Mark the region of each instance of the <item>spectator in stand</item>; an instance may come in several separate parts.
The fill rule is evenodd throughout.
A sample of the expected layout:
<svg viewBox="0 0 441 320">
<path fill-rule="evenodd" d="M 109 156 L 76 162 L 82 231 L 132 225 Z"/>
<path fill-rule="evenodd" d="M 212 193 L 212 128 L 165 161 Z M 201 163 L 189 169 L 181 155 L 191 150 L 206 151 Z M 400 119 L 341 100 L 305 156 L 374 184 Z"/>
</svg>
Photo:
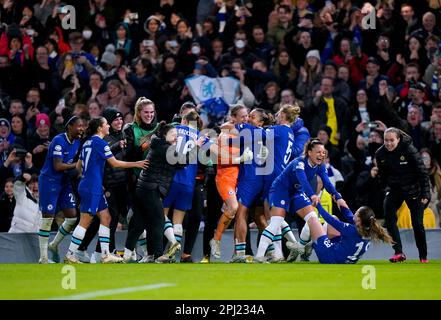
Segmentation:
<svg viewBox="0 0 441 320">
<path fill-rule="evenodd" d="M 114 107 L 118 109 L 121 113 L 125 114 L 131 111 L 133 107 L 133 104 L 136 98 L 136 92 L 132 85 L 128 82 L 127 77 L 127 72 L 125 68 L 119 68 L 117 74 L 119 79 L 110 80 L 107 84 L 107 91 L 101 94 L 97 95 L 97 100 L 100 104 L 106 108 L 109 107 Z"/>
<path fill-rule="evenodd" d="M 28 173 L 24 173 L 16 178 L 14 183 L 13 192 L 16 203 L 9 233 L 37 233 L 40 226 L 41 214 L 38 207 L 38 199 L 39 195 L 38 184 L 38 179 L 37 175 L 31 175 Z"/>
<path fill-rule="evenodd" d="M 118 23 L 116 26 L 116 36 L 114 42 L 115 48 L 118 49 L 123 49 L 126 55 L 130 57 L 133 53 L 133 42 L 131 38 L 130 37 L 130 33 L 128 25 L 125 23 Z"/>
<path fill-rule="evenodd" d="M 96 118 L 101 116 L 103 112 L 103 107 L 96 101 L 90 101 L 87 106 L 90 118 Z"/>
<path fill-rule="evenodd" d="M 115 78 L 117 71 L 117 60 L 115 52 L 115 46 L 112 44 L 110 44 L 106 46 L 105 51 L 102 55 L 99 65 L 96 67 L 96 71 L 98 71 L 102 76 L 104 80 L 104 84 L 106 85 L 111 79 L 115 79 Z"/>
<path fill-rule="evenodd" d="M 70 53 L 73 59 L 75 70 L 78 74 L 81 81 L 87 81 L 91 72 L 95 70 L 96 62 L 95 58 L 91 54 L 86 52 L 83 50 L 84 40 L 80 32 L 72 32 L 69 36 L 69 44 L 71 48 Z"/>
<path fill-rule="evenodd" d="M 368 58 L 366 54 L 362 53 L 360 46 L 346 38 L 343 38 L 340 43 L 339 52 L 333 58 L 334 62 L 338 65 L 345 64 L 349 66 L 350 74 L 353 86 L 358 86 L 359 82 L 364 78 L 364 72 Z"/>
<path fill-rule="evenodd" d="M 27 63 L 33 60 L 34 54 L 34 48 L 32 44 L 32 41 L 29 36 L 25 34 L 23 35 L 21 30 L 9 27 L 8 31 L 1 34 L 0 41 L 0 55 L 6 55 L 13 66 L 14 65 L 23 67 Z"/>
<path fill-rule="evenodd" d="M 155 82 L 156 80 L 153 75 L 152 67 L 148 59 L 142 58 L 138 58 L 135 63 L 133 67 L 133 72 L 126 68 L 125 69 L 129 75 L 128 80 L 134 88 L 136 92 L 137 98 L 143 96 L 150 99 L 154 97 L 154 88 L 156 84 Z"/>
<path fill-rule="evenodd" d="M 9 149 L 13 142 L 14 142 L 15 138 L 11 131 L 11 126 L 10 122 L 6 119 L 4 118 L 0 118 L 0 165 L 1 165 L 7 160 L 9 153 Z"/>
<path fill-rule="evenodd" d="M 160 119 L 171 120 L 173 115 L 178 112 L 179 103 L 181 99 L 181 93 L 184 87 L 184 74 L 179 69 L 177 63 L 176 56 L 168 54 L 164 55 L 162 65 L 160 71 L 156 76 L 156 89 L 155 102 L 162 107 L 158 111 L 158 116 Z"/>
<path fill-rule="evenodd" d="M 330 127 L 332 131 L 330 138 L 330 141 L 333 145 L 338 146 L 346 140 L 344 125 L 344 117 L 347 109 L 347 105 L 344 100 L 333 94 L 333 78 L 324 77 L 321 81 L 320 90 L 316 91 L 314 98 L 308 100 L 305 104 L 305 111 L 308 118 L 312 136 L 316 136 L 321 126 L 326 125 Z"/>
<path fill-rule="evenodd" d="M 433 158 L 431 153 L 429 149 L 424 148 L 420 150 L 420 154 L 424 164 L 429 174 L 430 183 L 431 199 L 429 204 L 429 208 L 433 211 L 436 221 L 436 228 L 441 227 L 440 221 L 441 211 L 441 170 L 437 161 Z"/>
<path fill-rule="evenodd" d="M 52 138 L 50 130 L 51 125 L 50 120 L 48 114 L 41 113 L 36 116 L 36 130 L 30 135 L 28 143 L 29 145 L 29 149 L 32 153 L 34 161 L 35 166 L 40 170 L 43 166 L 48 150 L 49 145 Z"/>
<path fill-rule="evenodd" d="M 275 62 L 273 68 L 274 73 L 278 80 L 279 87 L 282 89 L 289 88 L 296 88 L 296 83 L 298 72 L 291 59 L 289 54 L 287 50 L 281 49 L 278 54 Z"/>
<path fill-rule="evenodd" d="M 300 75 L 297 84 L 296 92 L 299 97 L 305 100 L 313 95 L 313 88 L 316 83 L 320 81 L 321 77 L 321 68 L 320 55 L 318 50 L 312 50 L 307 53 L 306 58 L 304 65 L 300 67 Z"/>
<path fill-rule="evenodd" d="M 263 28 L 259 25 L 255 25 L 252 30 L 252 40 L 250 41 L 250 45 L 252 49 L 253 53 L 255 53 L 257 57 L 264 60 L 269 65 L 271 61 L 274 54 L 274 49 L 270 42 L 266 39 L 266 35 Z"/>
<path fill-rule="evenodd" d="M 240 30 L 235 33 L 234 38 L 234 46 L 227 51 L 222 57 L 221 62 L 221 66 L 230 65 L 232 61 L 238 58 L 242 59 L 246 67 L 248 68 L 252 67 L 253 63 L 256 61 L 257 57 L 251 50 L 248 46 L 247 34 L 244 30 Z"/>
<path fill-rule="evenodd" d="M 14 185 L 14 178 L 8 178 L 5 183 L 4 190 L 0 196 L 0 232 L 7 232 L 10 228 L 13 216 L 15 205 L 16 204 L 13 191 Z"/>
<path fill-rule="evenodd" d="M 267 32 L 269 42 L 277 49 L 284 46 L 284 38 L 286 34 L 290 32 L 293 27 L 292 22 L 292 7 L 285 5 L 280 5 L 277 9 L 277 16 L 278 20 L 277 24 L 273 27 L 269 28 L 268 33 Z"/>
<path fill-rule="evenodd" d="M 324 146 L 327 151 L 327 158 L 329 159 L 329 163 L 334 167 L 338 169 L 341 168 L 341 155 L 339 149 L 331 143 L 330 142 L 330 138 L 332 133 L 332 129 L 328 126 L 325 125 L 320 127 L 317 133 L 317 138 L 322 142 Z"/>
<path fill-rule="evenodd" d="M 279 97 L 280 89 L 279 85 L 275 82 L 271 81 L 266 84 L 264 88 L 264 95 L 261 101 L 260 100 L 259 108 L 261 108 L 267 111 L 272 112 L 276 109 L 276 105 L 279 105 Z"/>
<path fill-rule="evenodd" d="M 376 44 L 377 49 L 375 57 L 377 60 L 379 64 L 379 72 L 382 74 L 387 74 L 388 71 L 392 65 L 394 61 L 392 57 L 394 53 L 392 47 L 391 49 L 390 39 L 388 35 L 383 33 L 379 35 Z"/>
<path fill-rule="evenodd" d="M 404 58 L 407 63 L 414 62 L 418 64 L 422 70 L 426 70 L 427 66 L 431 63 L 426 54 L 425 49 L 423 45 L 423 39 L 421 39 L 415 35 L 410 36 L 404 51 Z"/>
<path fill-rule="evenodd" d="M 312 43 L 311 35 L 309 31 L 301 31 L 296 33 L 295 38 L 291 41 L 285 40 L 285 45 L 287 49 L 291 56 L 292 60 L 297 68 L 300 69 L 305 64 L 306 58 L 308 52 L 314 50 L 314 47 Z M 285 38 L 292 34 L 290 33 L 285 36 Z"/>
<path fill-rule="evenodd" d="M 15 135 L 14 142 L 18 143 L 26 149 L 27 149 L 28 134 L 27 129 L 27 123 L 24 114 L 14 114 L 11 119 L 11 133 L 14 137 Z"/>
<path fill-rule="evenodd" d="M 402 43 L 403 43 L 408 40 L 411 34 L 419 28 L 418 18 L 415 16 L 415 12 L 412 6 L 413 5 L 407 4 L 406 3 L 401 5 L 401 9 L 400 11 L 402 19 L 400 25 L 401 23 L 402 27 L 398 28 L 400 39 Z"/>
<path fill-rule="evenodd" d="M 429 142 L 430 138 L 430 131 L 427 129 L 421 126 L 422 121 L 423 117 L 420 107 L 415 105 L 411 105 L 409 109 L 407 116 L 408 127 L 407 132 L 411 137 L 413 141 L 413 144 L 417 150 L 428 147 Z"/>
<path fill-rule="evenodd" d="M 441 30 L 437 27 L 437 23 L 435 14 L 431 12 L 427 12 L 423 15 L 422 20 L 422 27 L 414 31 L 411 35 L 411 36 L 415 36 L 421 39 L 425 39 L 429 36 L 434 35 L 440 37 L 441 37 Z"/>
<path fill-rule="evenodd" d="M 381 80 L 390 81 L 386 76 L 380 74 L 380 65 L 377 59 L 371 56 L 367 61 L 366 65 L 366 69 L 367 73 L 366 78 L 360 82 L 360 88 L 365 89 L 368 95 L 368 98 L 375 102 L 379 96 L 379 89 L 378 85 Z"/>
<path fill-rule="evenodd" d="M 14 100 L 11 100 L 9 108 L 9 113 L 12 117 L 12 115 L 21 114 L 25 114 L 25 112 L 23 104 L 21 100 L 17 99 L 12 99 Z"/>
</svg>

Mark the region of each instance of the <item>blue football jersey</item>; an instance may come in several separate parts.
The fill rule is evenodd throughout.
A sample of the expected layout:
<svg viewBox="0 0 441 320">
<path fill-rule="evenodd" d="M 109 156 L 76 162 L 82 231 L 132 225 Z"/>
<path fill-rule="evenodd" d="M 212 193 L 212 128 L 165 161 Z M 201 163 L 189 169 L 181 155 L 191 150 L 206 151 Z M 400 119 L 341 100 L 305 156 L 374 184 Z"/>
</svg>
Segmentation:
<svg viewBox="0 0 441 320">
<path fill-rule="evenodd" d="M 340 221 L 331 216 L 319 203 L 317 207 L 320 214 L 328 224 L 332 225 L 336 230 L 340 232 L 341 236 L 329 243 L 328 249 L 330 250 L 335 261 L 335 263 L 356 263 L 363 254 L 368 250 L 370 243 L 370 239 L 362 238 L 358 232 L 353 220 L 353 214 L 349 209 L 341 207 L 343 216 L 347 222 Z"/>
<path fill-rule="evenodd" d="M 102 186 L 103 182 L 104 170 L 106 160 L 114 156 L 113 155 L 107 142 L 98 136 L 95 135 L 88 139 L 84 144 L 81 152 L 80 159 L 82 162 L 82 176 L 78 188 L 80 190 L 86 190 L 92 194 L 102 194 L 103 190 Z"/>
<path fill-rule="evenodd" d="M 331 195 L 335 195 L 338 200 L 341 196 L 330 181 L 327 172 L 325 164 L 311 166 L 307 157 L 302 156 L 293 160 L 286 168 L 276 179 L 274 183 L 280 188 L 286 188 L 291 195 L 297 193 L 305 193 L 309 198 L 316 193 L 311 186 L 316 184 L 316 177 L 319 176 L 323 182 L 324 187 Z"/>
<path fill-rule="evenodd" d="M 274 165 L 273 170 L 265 176 L 265 180 L 274 180 L 286 167 L 290 162 L 293 150 L 294 139 L 294 135 L 290 127 L 283 125 L 276 125 L 270 127 L 266 129 L 266 145 L 269 150 L 269 155 L 266 162 L 273 161 Z"/>
<path fill-rule="evenodd" d="M 188 126 L 183 125 L 179 125 L 175 127 L 177 130 L 177 144 L 176 149 L 178 153 L 182 154 L 186 154 L 190 152 L 198 152 L 195 148 L 197 145 L 197 141 L 199 137 L 199 131 L 195 129 Z M 186 166 L 176 171 L 174 177 L 173 182 L 178 183 L 189 186 L 194 186 L 197 173 L 198 167 L 197 157 L 190 157 L 190 163 Z M 207 146 L 210 142 L 208 138 L 204 142 L 203 147 Z M 198 154 L 193 154 L 196 156 Z"/>
<path fill-rule="evenodd" d="M 80 140 L 75 140 L 71 142 L 68 139 L 66 133 L 63 133 L 56 136 L 52 141 L 49 146 L 47 154 L 44 165 L 41 171 L 41 175 L 43 175 L 61 182 L 65 172 L 59 171 L 55 171 L 53 164 L 53 159 L 58 158 L 62 159 L 62 163 L 71 164 L 79 148 L 80 144 Z"/>
<path fill-rule="evenodd" d="M 239 131 L 239 139 L 233 139 L 240 142 L 240 154 L 243 154 L 244 150 L 247 148 L 253 152 L 253 159 L 240 164 L 239 171 L 238 180 L 253 180 L 261 178 L 261 175 L 257 175 L 258 173 L 258 168 L 264 166 L 266 158 L 263 155 L 263 148 L 265 147 L 265 143 L 266 131 L 262 128 L 256 127 L 250 124 L 246 123 L 235 125 L 235 129 Z"/>
</svg>

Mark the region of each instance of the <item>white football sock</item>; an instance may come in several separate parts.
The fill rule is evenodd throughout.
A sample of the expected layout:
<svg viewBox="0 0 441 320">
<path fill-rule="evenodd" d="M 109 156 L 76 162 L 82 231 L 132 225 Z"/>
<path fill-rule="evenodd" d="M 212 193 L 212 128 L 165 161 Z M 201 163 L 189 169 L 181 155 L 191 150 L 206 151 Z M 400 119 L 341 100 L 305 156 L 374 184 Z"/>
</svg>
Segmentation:
<svg viewBox="0 0 441 320">
<path fill-rule="evenodd" d="M 49 218 L 41 218 L 40 222 L 40 226 L 38 234 L 39 242 L 40 254 L 40 258 L 44 260 L 48 260 L 48 243 L 53 217 Z"/>
</svg>

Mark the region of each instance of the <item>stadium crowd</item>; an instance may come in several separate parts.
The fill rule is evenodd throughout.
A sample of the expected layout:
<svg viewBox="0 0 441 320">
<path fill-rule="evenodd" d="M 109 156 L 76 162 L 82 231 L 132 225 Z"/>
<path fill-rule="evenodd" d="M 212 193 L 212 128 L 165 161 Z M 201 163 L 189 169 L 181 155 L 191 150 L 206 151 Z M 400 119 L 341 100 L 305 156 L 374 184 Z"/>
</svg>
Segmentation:
<svg viewBox="0 0 441 320">
<path fill-rule="evenodd" d="M 247 114 L 257 108 L 271 119 L 288 105 L 300 105 L 300 114 L 296 115 L 300 138 L 296 140 L 294 154 L 300 156 L 307 138 L 316 136 L 326 148 L 328 174 L 335 187 L 350 207 L 370 206 L 379 220 L 385 217 L 383 205 L 388 186 L 379 177 L 375 154 L 384 142 L 384 132 L 391 126 L 406 132 L 422 160 L 430 178 L 429 206 L 435 220 L 433 227 L 440 227 L 441 173 L 441 74 L 441 2 L 429 0 L 333 0 L 176 0 L 142 1 L 83 0 L 73 1 L 46 0 L 34 1 L 0 0 L 0 185 L 3 192 L 0 198 L 0 232 L 39 232 L 39 213 L 34 204 L 38 201 L 37 177 L 44 165 L 52 138 L 67 130 L 66 119 L 73 115 L 85 122 L 102 115 L 110 125 L 110 132 L 105 138 L 114 156 L 121 161 L 141 161 L 148 155 L 151 138 L 161 127 L 161 121 L 177 124 L 186 119 L 187 109 L 196 110 L 202 119 L 201 128 L 219 129 L 220 125 L 239 116 L 215 111 L 225 106 L 225 101 L 209 104 L 194 98 L 195 89 L 190 88 L 186 79 L 199 75 L 235 78 L 238 84 L 230 111 L 238 104 L 247 107 Z M 201 221 L 204 221 L 204 255 L 210 256 L 210 243 L 222 214 L 222 201 L 215 180 L 217 165 L 199 165 L 195 180 L 192 206 L 181 223 L 187 232 L 181 261 L 192 261 L 191 253 Z M 106 165 L 103 184 L 111 218 L 111 239 L 117 228 L 128 228 L 140 169 L 121 169 Z M 84 251 L 98 230 L 99 221 L 93 221 L 79 250 Z M 146 237 L 141 228 L 130 240 L 132 250 L 137 238 L 138 246 L 144 246 Z M 302 219 L 287 220 L 291 226 L 303 227 Z M 164 229 L 176 222 L 172 211 Z M 63 219 L 53 221 L 51 229 L 57 231 Z M 66 28 L 66 21 L 71 22 L 75 22 L 75 29 Z M 27 195 L 30 203 L 23 204 L 23 192 Z M 253 215 L 249 215 L 248 228 L 253 226 Z M 252 254 L 248 238 L 246 252 Z M 76 12 L 66 10 L 71 4 Z M 110 252 L 115 249 L 112 238 Z M 29 189 L 22 189 L 25 181 Z"/>
</svg>

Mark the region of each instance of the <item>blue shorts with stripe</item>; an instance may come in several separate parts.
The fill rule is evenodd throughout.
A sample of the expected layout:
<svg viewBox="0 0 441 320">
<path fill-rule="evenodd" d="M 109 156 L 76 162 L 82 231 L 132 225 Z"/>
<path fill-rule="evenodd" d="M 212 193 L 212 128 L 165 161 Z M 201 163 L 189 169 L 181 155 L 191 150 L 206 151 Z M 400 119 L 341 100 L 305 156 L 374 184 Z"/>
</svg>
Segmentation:
<svg viewBox="0 0 441 320">
<path fill-rule="evenodd" d="M 271 209 L 273 206 L 284 209 L 287 212 L 289 212 L 289 208 L 291 196 L 290 197 L 289 191 L 284 188 L 279 188 L 275 185 L 273 184 L 270 189 L 269 196 L 269 204 Z"/>
<path fill-rule="evenodd" d="M 256 201 L 260 199 L 263 191 L 264 183 L 263 179 L 257 179 L 253 180 L 239 180 L 237 187 L 237 198 L 239 203 L 248 208 L 251 208 Z"/>
<path fill-rule="evenodd" d="M 104 194 L 91 194 L 88 190 L 84 190 L 78 189 L 81 200 L 80 207 L 80 212 L 83 213 L 89 213 L 93 215 L 96 215 L 96 213 L 106 209 L 108 208 L 108 204 Z"/>
<path fill-rule="evenodd" d="M 294 214 L 299 210 L 312 204 L 308 196 L 304 193 L 295 193 L 291 198 L 289 209 L 289 213 Z"/>
<path fill-rule="evenodd" d="M 72 186 L 68 183 L 61 183 L 52 178 L 41 175 L 38 182 L 39 190 L 39 208 L 41 212 L 54 215 L 60 210 L 75 208 L 76 204 L 75 197 L 72 191 Z"/>
<path fill-rule="evenodd" d="M 329 264 L 335 264 L 336 262 L 334 255 L 334 243 L 329 239 L 327 235 L 323 235 L 317 239 L 313 244 L 313 247 L 320 263 Z"/>
<path fill-rule="evenodd" d="M 186 211 L 192 209 L 192 203 L 194 191 L 194 187 L 175 182 L 172 182 L 171 186 L 167 195 L 163 201 L 163 208 L 169 208 L 173 205 L 175 209 L 182 211 Z"/>
</svg>

